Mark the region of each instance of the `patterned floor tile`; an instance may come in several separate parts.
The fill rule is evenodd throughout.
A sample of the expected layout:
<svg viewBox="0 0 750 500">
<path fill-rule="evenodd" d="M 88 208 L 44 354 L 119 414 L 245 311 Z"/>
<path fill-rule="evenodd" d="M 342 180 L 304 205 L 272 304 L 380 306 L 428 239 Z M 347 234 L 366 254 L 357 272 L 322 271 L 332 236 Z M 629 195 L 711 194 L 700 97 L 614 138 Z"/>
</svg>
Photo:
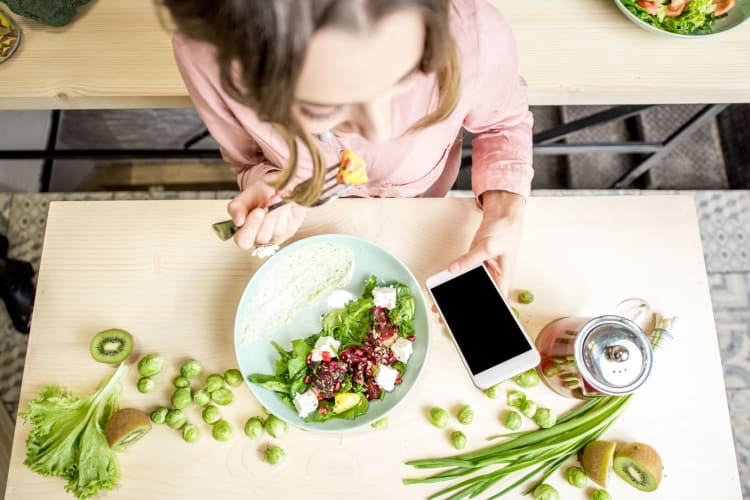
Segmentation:
<svg viewBox="0 0 750 500">
<path fill-rule="evenodd" d="M 728 389 L 750 389 L 750 273 L 732 273 L 730 274 L 709 274 L 709 282 L 717 331 L 725 377 L 725 384 Z"/>
<path fill-rule="evenodd" d="M 0 234 L 7 234 L 9 216 L 10 210 L 10 206 L 12 195 L 8 193 L 0 193 Z"/>
<path fill-rule="evenodd" d="M 744 389 L 742 390 L 727 390 L 728 403 L 734 437 L 735 449 L 743 496 L 745 498 L 750 498 L 750 389 Z"/>
<path fill-rule="evenodd" d="M 707 268 L 708 272 L 745 272 L 750 271 L 750 191 L 709 191 L 695 193 L 696 203 Z"/>
</svg>

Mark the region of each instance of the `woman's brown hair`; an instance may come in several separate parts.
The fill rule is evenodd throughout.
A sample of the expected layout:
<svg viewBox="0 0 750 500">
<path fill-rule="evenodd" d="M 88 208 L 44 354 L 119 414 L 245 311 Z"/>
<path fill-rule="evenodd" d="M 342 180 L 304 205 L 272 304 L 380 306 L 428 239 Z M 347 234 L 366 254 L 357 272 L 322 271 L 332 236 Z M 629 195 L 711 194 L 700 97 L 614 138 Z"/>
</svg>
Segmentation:
<svg viewBox="0 0 750 500">
<path fill-rule="evenodd" d="M 222 86 L 231 97 L 249 106 L 262 120 L 274 123 L 285 138 L 289 149 L 289 162 L 276 181 L 276 189 L 283 189 L 294 176 L 297 164 L 297 138 L 301 139 L 311 153 L 313 164 L 313 181 L 308 191 L 294 200 L 301 205 L 310 205 L 317 200 L 323 187 L 326 165 L 311 136 L 298 123 L 291 111 L 296 83 L 302 67 L 308 42 L 316 31 L 329 25 L 357 31 L 366 29 L 383 17 L 399 8 L 410 6 L 417 7 L 423 16 L 427 35 L 420 70 L 436 74 L 439 98 L 436 109 L 413 125 L 410 131 L 425 127 L 445 119 L 457 105 L 460 81 L 457 50 L 449 29 L 449 0 L 155 0 L 167 9 L 179 32 L 191 38 L 215 45 Z"/>
</svg>

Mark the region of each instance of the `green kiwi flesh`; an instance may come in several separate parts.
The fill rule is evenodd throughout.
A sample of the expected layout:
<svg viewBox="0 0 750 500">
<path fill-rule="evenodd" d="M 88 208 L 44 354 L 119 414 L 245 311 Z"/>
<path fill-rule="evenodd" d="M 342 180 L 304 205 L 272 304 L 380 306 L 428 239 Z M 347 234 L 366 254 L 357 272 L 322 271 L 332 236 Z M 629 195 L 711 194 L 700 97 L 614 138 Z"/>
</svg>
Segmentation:
<svg viewBox="0 0 750 500">
<path fill-rule="evenodd" d="M 635 442 L 625 445 L 615 455 L 613 467 L 614 471 L 624 480 L 639 490 L 648 492 L 653 491 L 659 486 L 662 475 L 662 463 L 661 458 L 657 452 L 649 445 Z"/>
<path fill-rule="evenodd" d="M 113 364 L 121 362 L 127 358 L 131 352 L 133 347 L 133 337 L 127 332 L 120 329 L 109 329 L 100 332 L 95 335 L 91 341 L 90 346 L 90 351 L 93 358 L 99 362 Z"/>
<path fill-rule="evenodd" d="M 149 417 L 140 410 L 132 408 L 123 408 L 114 413 L 107 422 L 105 426 L 105 435 L 110 448 L 116 451 L 122 451 L 133 443 L 141 438 L 150 431 L 151 425 Z"/>
<path fill-rule="evenodd" d="M 589 443 L 584 447 L 580 460 L 583 469 L 587 476 L 602 487 L 606 487 L 610 469 L 612 465 L 613 458 L 616 446 L 616 442 L 604 440 L 597 440 Z"/>
</svg>

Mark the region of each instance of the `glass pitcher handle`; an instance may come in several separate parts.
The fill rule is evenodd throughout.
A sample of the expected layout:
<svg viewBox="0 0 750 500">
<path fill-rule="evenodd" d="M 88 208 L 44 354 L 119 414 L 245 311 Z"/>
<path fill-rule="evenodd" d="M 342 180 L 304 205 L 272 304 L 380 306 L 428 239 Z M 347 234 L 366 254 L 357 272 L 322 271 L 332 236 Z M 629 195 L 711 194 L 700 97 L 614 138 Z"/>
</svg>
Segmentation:
<svg viewBox="0 0 750 500">
<path fill-rule="evenodd" d="M 646 319 L 651 309 L 650 305 L 643 299 L 635 297 L 622 300 L 615 308 L 615 313 L 632 321 L 640 325 L 642 320 Z"/>
</svg>

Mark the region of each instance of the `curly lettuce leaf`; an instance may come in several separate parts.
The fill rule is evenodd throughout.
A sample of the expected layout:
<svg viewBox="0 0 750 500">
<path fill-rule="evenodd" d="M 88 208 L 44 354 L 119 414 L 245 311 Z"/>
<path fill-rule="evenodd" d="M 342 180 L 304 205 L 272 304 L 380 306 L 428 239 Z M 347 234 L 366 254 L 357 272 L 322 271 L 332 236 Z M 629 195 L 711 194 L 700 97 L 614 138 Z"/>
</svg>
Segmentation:
<svg viewBox="0 0 750 500">
<path fill-rule="evenodd" d="M 398 326 L 400 337 L 407 337 L 414 334 L 414 319 L 416 303 L 408 287 L 400 283 L 393 284 L 397 291 L 397 306 L 388 312 L 388 316 L 390 321 Z"/>
<path fill-rule="evenodd" d="M 103 380 L 95 392 L 83 399 L 76 398 L 67 389 L 56 385 L 44 387 L 35 399 L 28 403 L 28 411 L 19 413 L 23 420 L 33 426 L 26 440 L 27 454 L 24 462 L 32 471 L 45 476 L 58 476 L 69 480 L 64 489 L 80 499 L 93 497 L 103 490 L 111 490 L 119 479 L 119 466 L 104 434 L 104 427 L 111 416 L 118 408 L 118 399 L 122 391 L 122 382 L 128 370 L 126 365 L 122 364 L 111 376 Z"/>
</svg>

